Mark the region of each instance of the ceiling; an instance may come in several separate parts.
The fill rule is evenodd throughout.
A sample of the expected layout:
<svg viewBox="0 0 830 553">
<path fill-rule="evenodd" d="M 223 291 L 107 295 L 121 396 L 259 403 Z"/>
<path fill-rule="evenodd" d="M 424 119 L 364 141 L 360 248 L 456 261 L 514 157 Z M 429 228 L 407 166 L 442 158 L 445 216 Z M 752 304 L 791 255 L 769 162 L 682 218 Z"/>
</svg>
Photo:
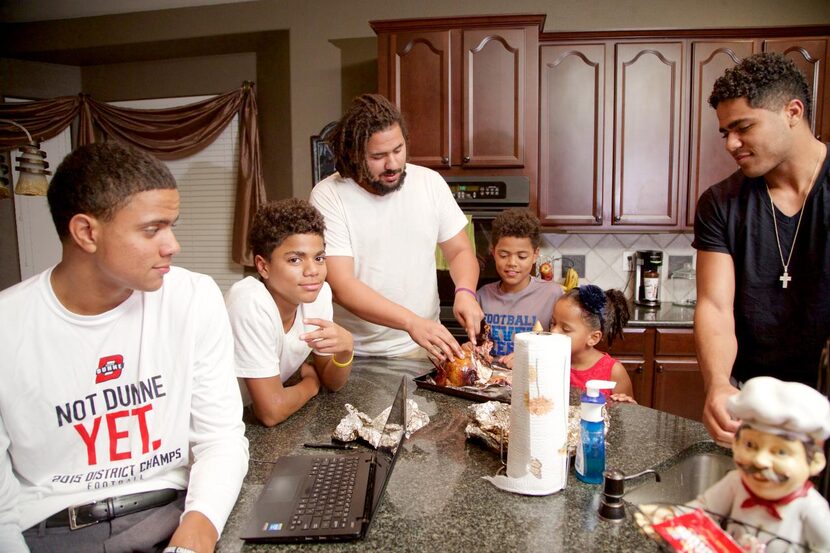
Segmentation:
<svg viewBox="0 0 830 553">
<path fill-rule="evenodd" d="M 254 0 L 1 0 L 0 5 L 0 22 L 7 23 L 14 23 L 77 18 L 145 11 L 150 11 L 199 6 L 256 1 Z"/>
</svg>

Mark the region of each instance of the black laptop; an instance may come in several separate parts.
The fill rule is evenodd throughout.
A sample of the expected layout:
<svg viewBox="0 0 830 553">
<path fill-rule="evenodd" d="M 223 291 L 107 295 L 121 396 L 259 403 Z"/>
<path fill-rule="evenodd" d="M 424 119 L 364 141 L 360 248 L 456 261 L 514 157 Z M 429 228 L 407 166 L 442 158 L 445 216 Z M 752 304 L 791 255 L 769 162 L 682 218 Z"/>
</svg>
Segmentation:
<svg viewBox="0 0 830 553">
<path fill-rule="evenodd" d="M 314 456 L 310 455 L 287 456 L 278 458 L 269 479 L 254 508 L 249 522 L 241 536 L 243 540 L 262 542 L 297 542 L 359 539 L 365 535 L 376 512 L 403 442 L 406 417 L 406 378 L 403 376 L 382 433 L 380 443 L 375 451 Z"/>
</svg>

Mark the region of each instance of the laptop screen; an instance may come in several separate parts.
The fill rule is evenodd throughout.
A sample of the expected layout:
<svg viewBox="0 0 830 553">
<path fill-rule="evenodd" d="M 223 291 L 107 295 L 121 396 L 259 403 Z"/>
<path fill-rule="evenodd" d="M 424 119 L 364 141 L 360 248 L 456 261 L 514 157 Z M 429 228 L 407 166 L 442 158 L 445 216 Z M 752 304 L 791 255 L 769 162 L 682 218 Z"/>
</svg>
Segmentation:
<svg viewBox="0 0 830 553">
<path fill-rule="evenodd" d="M 399 387 L 392 405 L 377 448 L 372 503 L 370 517 L 373 519 L 388 481 L 388 475 L 392 470 L 404 438 L 406 425 L 406 378 L 402 377 Z"/>
</svg>

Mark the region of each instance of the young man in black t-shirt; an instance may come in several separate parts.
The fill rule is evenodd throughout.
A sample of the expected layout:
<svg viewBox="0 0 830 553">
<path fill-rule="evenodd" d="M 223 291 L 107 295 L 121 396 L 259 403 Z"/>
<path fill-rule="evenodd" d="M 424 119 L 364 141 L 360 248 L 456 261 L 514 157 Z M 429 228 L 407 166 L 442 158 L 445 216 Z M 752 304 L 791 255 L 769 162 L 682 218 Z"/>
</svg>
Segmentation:
<svg viewBox="0 0 830 553">
<path fill-rule="evenodd" d="M 780 55 L 764 53 L 748 57 L 717 80 L 709 100 L 717 114 L 726 149 L 735 159 L 741 170 L 704 192 L 697 205 L 694 247 L 698 249 L 697 270 L 698 301 L 695 316 L 695 334 L 697 351 L 706 391 L 703 421 L 715 440 L 729 444 L 737 425 L 725 411 L 726 397 L 738 392 L 735 384 L 763 374 L 816 386 L 821 344 L 830 334 L 830 243 L 828 236 L 830 205 L 827 146 L 813 136 L 810 126 L 811 99 L 806 82 L 793 63 Z"/>
</svg>

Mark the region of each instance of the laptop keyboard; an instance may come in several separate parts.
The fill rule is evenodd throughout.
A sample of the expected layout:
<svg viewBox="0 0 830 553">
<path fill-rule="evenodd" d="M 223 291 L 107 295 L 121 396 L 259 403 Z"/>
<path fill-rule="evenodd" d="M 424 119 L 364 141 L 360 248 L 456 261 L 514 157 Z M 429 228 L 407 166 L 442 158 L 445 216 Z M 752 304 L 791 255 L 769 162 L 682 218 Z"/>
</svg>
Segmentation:
<svg viewBox="0 0 830 553">
<path fill-rule="evenodd" d="M 344 528 L 347 523 L 358 467 L 358 457 L 354 455 L 344 456 L 325 457 L 315 460 L 310 472 L 308 481 L 312 482 L 307 493 L 299 500 L 297 508 L 291 518 L 290 530 L 305 529 L 315 529 Z"/>
</svg>

